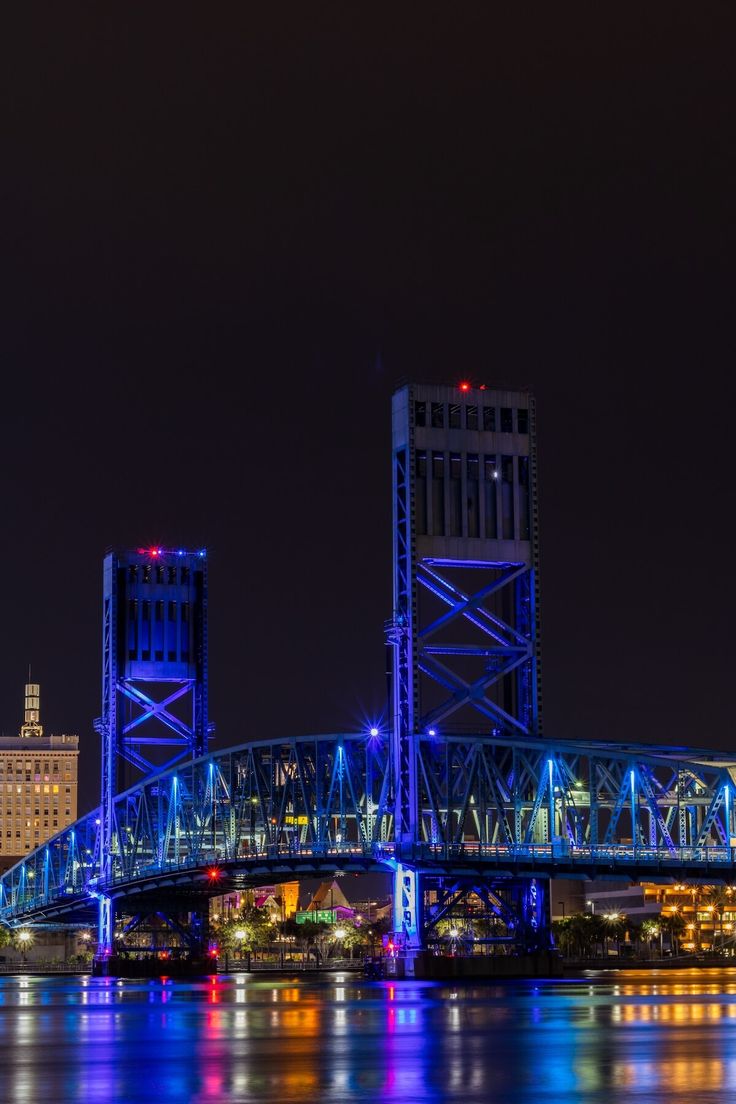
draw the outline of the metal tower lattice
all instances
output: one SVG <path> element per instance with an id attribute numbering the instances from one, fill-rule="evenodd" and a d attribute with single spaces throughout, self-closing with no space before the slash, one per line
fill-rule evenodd
<path id="1" fill-rule="evenodd" d="M 409 942 L 419 940 L 421 891 L 411 864 L 411 848 L 422 841 L 419 739 L 438 732 L 486 731 L 498 736 L 535 737 L 541 733 L 539 678 L 539 550 L 535 405 L 531 392 L 461 384 L 456 387 L 414 384 L 401 387 L 393 396 L 392 418 L 393 494 L 393 615 L 386 628 L 393 650 L 392 761 L 397 858 L 410 861 L 397 871 L 395 891 L 395 928 L 405 931 Z"/>
<path id="2" fill-rule="evenodd" d="M 209 733 L 207 697 L 207 552 L 155 548 L 107 552 L 103 566 L 102 715 L 94 723 L 102 739 L 100 831 L 100 921 L 99 944 L 103 954 L 111 951 L 114 919 L 110 902 L 103 893 L 109 881 L 114 850 L 114 800 L 119 788 L 119 764 L 125 761 L 143 778 L 173 765 L 188 754 L 196 758 L 206 752 Z"/>

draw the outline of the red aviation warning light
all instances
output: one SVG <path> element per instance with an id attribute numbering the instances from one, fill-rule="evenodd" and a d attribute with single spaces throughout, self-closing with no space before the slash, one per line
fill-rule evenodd
<path id="1" fill-rule="evenodd" d="M 462 381 L 459 385 L 459 390 L 462 392 L 469 392 L 471 388 L 470 382 L 466 381 Z"/>

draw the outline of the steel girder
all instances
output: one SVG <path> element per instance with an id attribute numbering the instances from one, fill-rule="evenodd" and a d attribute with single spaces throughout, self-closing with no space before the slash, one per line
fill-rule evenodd
<path id="1" fill-rule="evenodd" d="M 423 852 L 447 858 L 460 851 L 488 858 L 492 854 L 520 857 L 527 848 L 541 862 L 540 848 L 549 848 L 550 857 L 604 862 L 609 854 L 621 861 L 678 863 L 688 861 L 731 861 L 732 816 L 728 796 L 734 786 L 730 771 L 734 764 L 719 753 L 660 749 L 653 746 L 620 747 L 603 744 L 577 744 L 480 737 L 421 738 L 419 745 L 420 806 L 421 810 L 420 841 Z"/>
<path id="2" fill-rule="evenodd" d="M 425 625 L 415 627 L 418 670 L 446 690 L 448 694 L 444 701 L 425 711 L 416 723 L 421 731 L 442 723 L 467 705 L 481 714 L 498 730 L 508 734 L 533 735 L 537 729 L 536 696 L 532 691 L 534 658 L 532 568 L 523 563 L 426 558 L 416 564 L 416 581 L 437 599 L 449 607 L 448 611 Z M 512 673 L 516 675 L 518 687 L 516 707 L 512 713 L 488 696 L 488 691 Z M 481 581 L 474 593 L 467 593 L 447 575 L 453 569 L 471 569 L 479 574 Z M 512 623 L 503 619 L 484 604 L 505 591 L 510 594 L 509 606 L 513 611 Z M 472 643 L 459 643 L 441 636 L 463 622 L 472 626 L 478 638 Z M 480 673 L 471 680 L 450 664 L 459 660 L 477 660 Z"/>
<path id="3" fill-rule="evenodd" d="M 420 873 L 475 876 L 475 884 L 499 871 L 545 876 L 573 873 L 605 876 L 612 868 L 633 878 L 667 875 L 678 881 L 695 874 L 725 881 L 736 876 L 732 795 L 736 762 L 716 752 L 588 743 L 557 742 L 480 736 L 420 738 L 417 742 L 418 831 L 410 842 L 396 837 L 388 741 L 383 737 L 343 734 L 254 742 L 193 760 L 158 774 L 112 799 L 109 855 L 98 808 L 48 841 L 0 877 L 0 920 L 12 925 L 54 918 L 59 922 L 87 910 L 92 899 L 131 896 L 159 880 L 185 875 L 206 882 L 208 868 L 218 867 L 243 873 L 299 869 L 298 863 L 311 863 L 311 872 L 368 858 L 388 871 L 407 861 Z"/>
<path id="4" fill-rule="evenodd" d="M 290 857 L 329 862 L 330 866 L 357 856 L 379 856 L 392 850 L 385 842 L 393 836 L 393 810 L 390 806 L 387 740 L 350 734 L 254 743 L 189 762 L 145 780 L 113 799 L 110 855 L 102 858 L 103 835 L 99 808 L 28 856 L 0 878 L 0 919 L 8 923 L 22 923 L 24 917 L 62 916 L 87 905 L 91 897 L 117 898 L 155 879 L 222 866 L 250 869 Z"/>

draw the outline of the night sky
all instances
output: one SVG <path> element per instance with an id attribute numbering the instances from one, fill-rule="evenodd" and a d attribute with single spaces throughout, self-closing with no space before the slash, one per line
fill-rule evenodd
<path id="1" fill-rule="evenodd" d="M 735 574 L 733 568 L 735 154 L 734 9 L 727 3 L 603 4 L 550 5 L 272 5 L 18 5 L 3 12 L 1 33 L 0 506 L 3 530 L 0 638 L 0 728 L 8 736 L 19 730 L 28 665 L 41 685 L 44 728 L 81 735 L 81 813 L 98 802 L 99 747 L 91 723 L 101 710 L 101 576 L 105 549 L 155 544 L 209 549 L 210 709 L 219 748 L 252 738 L 353 729 L 385 709 L 384 619 L 391 615 L 390 396 L 402 379 L 532 386 L 539 418 L 545 733 L 551 737 L 650 741 L 736 750 L 733 724 Z"/>

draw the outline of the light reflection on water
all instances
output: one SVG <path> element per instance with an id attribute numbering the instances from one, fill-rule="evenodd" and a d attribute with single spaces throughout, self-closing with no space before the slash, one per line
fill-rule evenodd
<path id="1" fill-rule="evenodd" d="M 444 1101 L 538 1104 L 577 1101 L 605 1102 L 726 1101 L 736 1094 L 736 970 L 599 974 L 573 980 L 470 983 L 374 982 L 346 974 L 273 980 L 255 975 L 220 976 L 197 981 L 118 981 L 113 979 L 12 977 L 0 978 L 0 1098 L 9 1104 L 60 1101 L 64 1104 L 162 1102 L 318 1102 L 396 1101 L 405 1104 Z"/>

